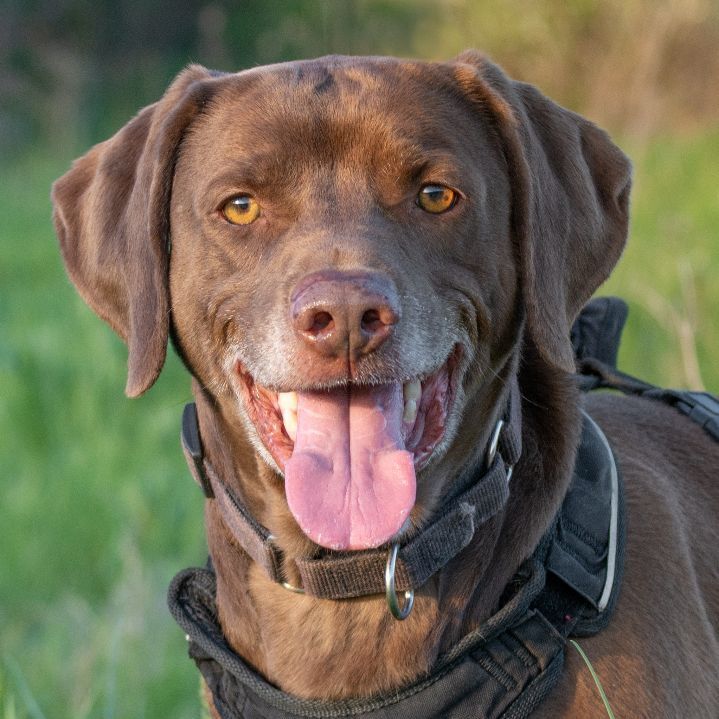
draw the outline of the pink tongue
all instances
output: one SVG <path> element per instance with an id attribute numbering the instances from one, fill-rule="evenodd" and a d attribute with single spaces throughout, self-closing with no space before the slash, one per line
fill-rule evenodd
<path id="1" fill-rule="evenodd" d="M 290 509 L 305 534 L 321 546 L 339 550 L 378 547 L 399 531 L 414 505 L 416 486 L 413 455 L 405 449 L 401 434 L 403 407 L 402 387 L 400 382 L 376 387 L 344 388 L 330 391 L 298 393 L 298 427 L 293 454 L 285 466 L 285 490 Z"/>

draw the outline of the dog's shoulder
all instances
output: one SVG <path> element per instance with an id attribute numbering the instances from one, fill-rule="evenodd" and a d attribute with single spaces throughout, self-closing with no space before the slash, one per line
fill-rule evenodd
<path id="1" fill-rule="evenodd" d="M 697 423 L 691 420 L 674 407 L 660 400 L 637 396 L 628 396 L 610 392 L 591 392 L 586 396 L 585 405 L 587 411 L 600 426 L 606 435 L 621 465 L 632 477 L 637 474 L 663 474 L 678 490 L 688 485 L 719 497 L 719 484 L 712 480 L 719 455 L 719 443 Z"/>

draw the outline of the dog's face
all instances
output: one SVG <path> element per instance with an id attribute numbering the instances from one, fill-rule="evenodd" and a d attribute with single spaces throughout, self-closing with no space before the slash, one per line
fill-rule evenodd
<path id="1" fill-rule="evenodd" d="M 482 443 L 491 418 L 477 416 L 492 409 L 508 372 L 514 370 L 524 331 L 548 362 L 568 368 L 568 329 L 572 317 L 617 260 L 626 232 L 628 163 L 602 132 L 524 86 L 516 86 L 474 54 L 453 63 L 431 64 L 382 59 L 335 58 L 255 69 L 238 75 L 214 76 L 199 67 L 186 70 L 158 103 L 80 161 L 55 187 L 58 229 L 69 271 L 88 302 L 129 342 L 128 394 L 144 392 L 160 371 L 167 339 L 169 309 L 175 341 L 192 372 L 217 398 L 237 406 L 249 437 L 268 464 L 283 474 L 288 505 L 304 534 L 320 545 L 343 550 L 378 546 L 401 531 L 416 504 L 427 511 L 441 464 L 452 464 L 451 477 Z"/>
<path id="2" fill-rule="evenodd" d="M 455 432 L 466 368 L 484 376 L 499 369 L 496 351 L 515 308 L 516 273 L 510 243 L 509 185 L 499 145 L 473 120 L 467 98 L 452 95 L 451 78 L 395 62 L 369 62 L 336 65 L 303 64 L 250 73 L 212 98 L 216 110 L 197 119 L 183 144 L 175 171 L 171 217 L 170 289 L 175 327 L 184 354 L 204 383 L 220 393 L 228 386 L 237 397 L 256 447 L 284 474 L 289 505 L 306 534 L 320 544 L 337 548 L 376 546 L 400 530 L 415 502 L 415 472 L 440 455 Z"/>

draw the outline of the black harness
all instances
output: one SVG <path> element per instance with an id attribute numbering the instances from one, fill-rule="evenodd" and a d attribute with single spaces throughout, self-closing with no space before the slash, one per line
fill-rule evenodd
<path id="1" fill-rule="evenodd" d="M 335 718 L 368 715 L 375 719 L 474 719 L 478 717 L 512 719 L 527 717 L 547 697 L 560 676 L 568 637 L 593 635 L 606 626 L 614 611 L 622 575 L 625 533 L 622 481 L 613 453 L 600 427 L 585 413 L 572 481 L 557 516 L 530 559 L 525 562 L 506 589 L 499 611 L 439 658 L 429 674 L 387 695 L 336 702 L 300 699 L 277 689 L 252 669 L 227 643 L 218 621 L 215 600 L 215 576 L 211 569 L 188 569 L 177 575 L 170 586 L 168 599 L 171 612 L 188 636 L 189 650 L 210 689 L 216 709 L 223 719 Z M 621 301 L 604 299 L 589 304 L 573 329 L 573 340 L 582 371 L 579 382 L 584 389 L 607 387 L 668 402 L 705 428 L 715 439 L 719 439 L 719 400 L 707 394 L 661 390 L 615 371 L 616 350 L 627 309 Z"/>

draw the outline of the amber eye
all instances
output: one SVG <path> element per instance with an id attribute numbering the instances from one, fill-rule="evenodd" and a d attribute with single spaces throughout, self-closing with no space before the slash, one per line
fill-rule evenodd
<path id="1" fill-rule="evenodd" d="M 252 223 L 260 214 L 260 206 L 252 196 L 245 194 L 234 197 L 226 202 L 221 211 L 225 219 L 229 222 L 236 225 L 246 225 Z"/>
<path id="2" fill-rule="evenodd" d="M 422 187 L 417 197 L 417 204 L 424 210 L 430 213 L 439 214 L 447 211 L 455 205 L 459 195 L 453 190 L 448 187 L 441 185 L 430 184 Z"/>

